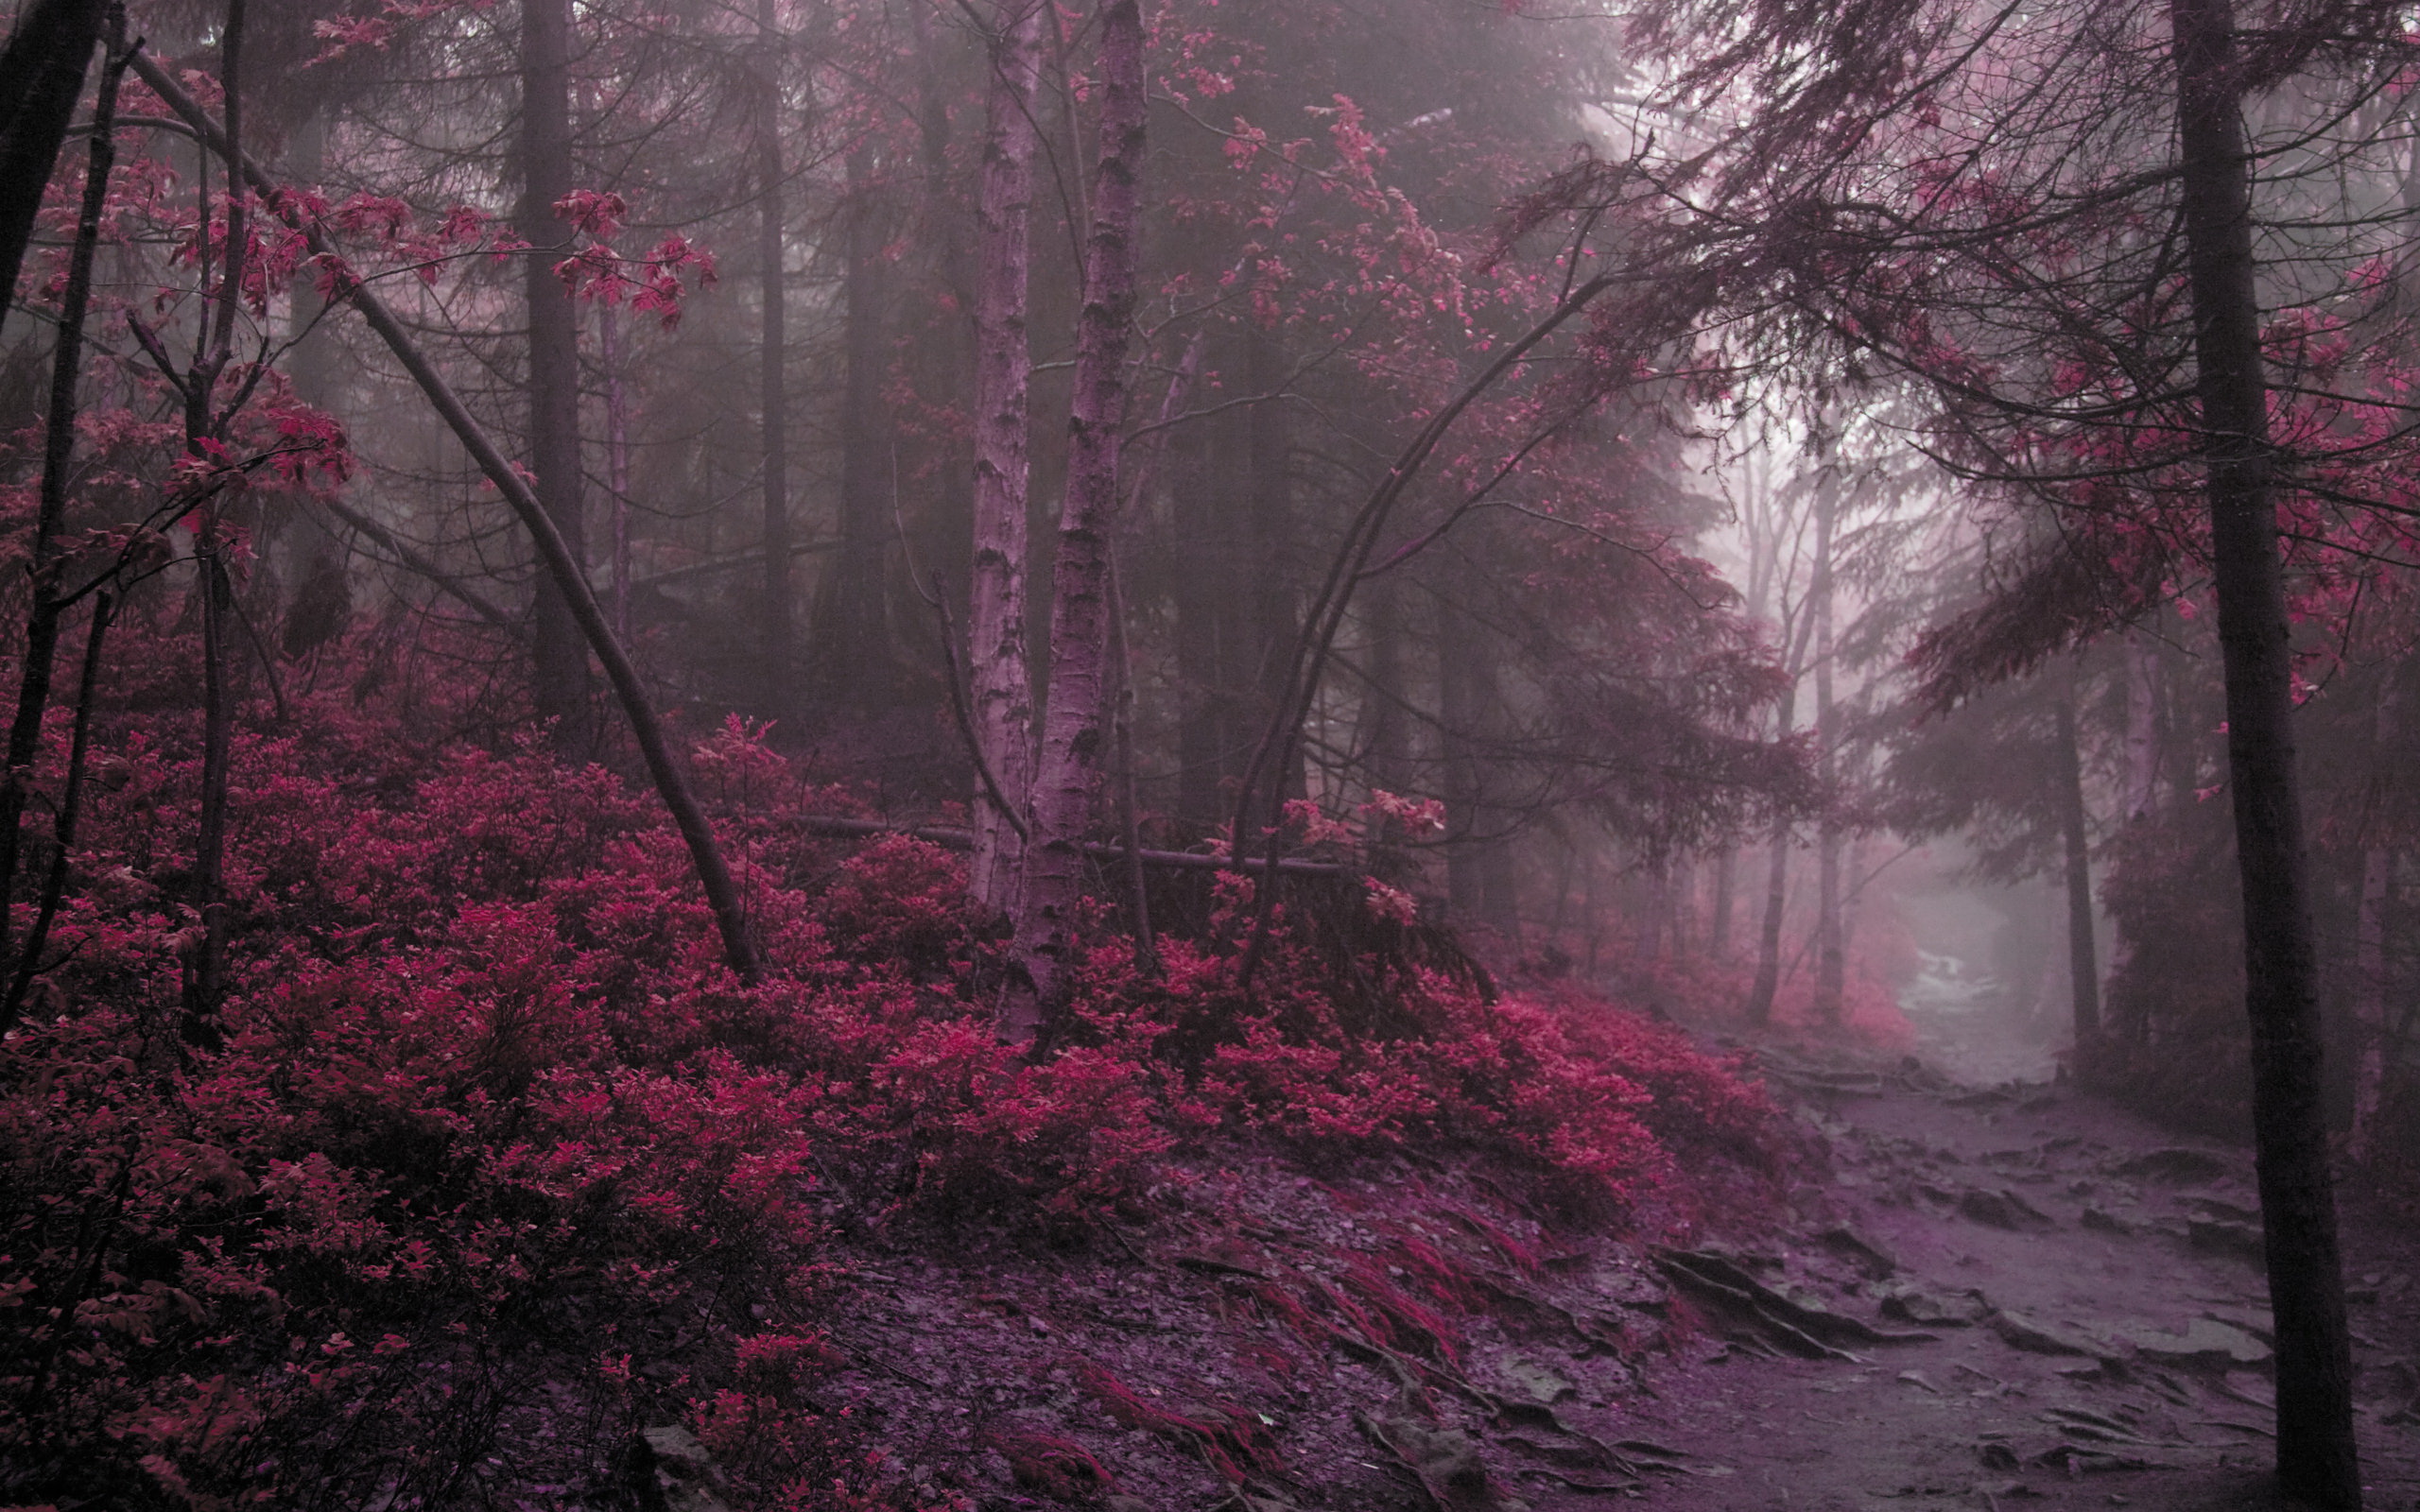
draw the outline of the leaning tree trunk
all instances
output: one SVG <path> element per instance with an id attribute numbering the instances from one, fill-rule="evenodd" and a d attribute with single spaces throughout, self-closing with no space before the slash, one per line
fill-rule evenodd
<path id="1" fill-rule="evenodd" d="M 1080 846 L 1095 816 L 1105 745 L 1103 679 L 1109 644 L 1110 551 L 1118 511 L 1120 438 L 1127 401 L 1124 369 L 1136 286 L 1140 179 L 1146 143 L 1143 29 L 1138 0 L 1107 0 L 1100 12 L 1101 102 L 1092 231 L 1087 249 L 1084 302 L 1080 317 L 1066 483 L 1053 568 L 1048 698 L 1030 805 L 1024 884 L 1015 913 L 1015 950 L 1031 989 L 1008 994 L 999 1028 L 1012 1043 L 1033 1040 L 1061 1006 L 1085 861 Z"/>
<path id="2" fill-rule="evenodd" d="M 1033 163 L 1039 142 L 1033 113 L 1041 62 L 1043 0 L 998 0 L 978 209 L 973 553 L 969 635 L 972 718 L 978 772 L 973 810 L 976 845 L 969 873 L 973 897 L 991 907 L 1013 913 L 1024 868 L 1023 818 L 991 796 L 995 792 L 1018 809 L 1026 803 L 1032 773 L 1032 697 L 1025 628 L 1030 357 L 1027 331 Z"/>
<path id="3" fill-rule="evenodd" d="M 2230 777 L 2243 906 L 2256 1159 L 2276 1348 L 2276 1466 L 2283 1489 L 2333 1509 L 2358 1509 L 2362 1495 L 2352 1416 L 2350 1349 L 2322 1091 L 2322 1031 L 2292 727 L 2291 662 L 2268 434 L 2241 91 L 2229 0 L 2171 0 L 2182 193 L 2225 694 Z"/>
<path id="4" fill-rule="evenodd" d="M 341 284 L 342 296 L 359 312 L 530 535 L 544 571 L 566 602 L 628 719 L 653 783 L 684 841 L 735 975 L 752 985 L 763 980 L 764 964 L 749 932 L 739 892 L 704 812 L 674 755 L 665 727 L 590 586 L 576 554 L 556 526 L 520 469 L 512 464 L 369 284 L 348 277 Z M 280 193 L 282 186 L 239 153 L 176 79 L 148 56 L 137 51 L 131 60 L 136 73 L 212 151 L 237 164 L 256 197 L 303 237 L 310 251 L 339 270 L 345 266 L 320 223 L 305 216 L 300 198 Z"/>
<path id="5" fill-rule="evenodd" d="M 0 318 L 13 299 L 16 282 L 48 180 L 70 125 L 109 6 L 102 0 L 35 0 L 22 10 L 0 57 Z"/>
<path id="6" fill-rule="evenodd" d="M 34 534 L 30 546 L 31 593 L 18 700 L 7 738 L 7 781 L 0 781 L 0 948 L 5 948 L 11 931 L 14 892 L 22 850 L 27 777 L 39 752 L 43 727 L 50 704 L 59 634 L 65 609 L 59 579 L 64 561 L 60 542 L 66 516 L 68 476 L 74 455 L 86 323 L 101 222 L 114 155 L 113 132 L 119 82 L 126 65 L 122 21 L 96 100 L 87 167 L 56 336 Z M 40 948 L 39 929 L 19 951 L 20 972 Z"/>
<path id="7" fill-rule="evenodd" d="M 2055 758 L 2064 850 L 2074 1040 L 2079 1060 L 2088 1060 L 2100 1035 L 2099 983 L 2089 865 L 2087 813 L 2083 784 L 2072 676 L 2068 687 L 2063 690 L 2056 705 Z"/>
<path id="8" fill-rule="evenodd" d="M 531 247 L 522 259 L 528 331 L 527 383 L 530 466 L 535 492 L 576 561 L 585 563 L 579 418 L 578 320 L 570 291 L 552 269 L 562 259 L 562 227 L 554 208 L 572 189 L 572 139 L 569 96 L 570 0 L 522 0 L 522 114 L 519 157 L 525 190 L 516 215 L 516 231 Z M 561 589 L 541 572 L 535 591 L 532 657 L 534 703 L 541 718 L 552 720 L 554 747 L 565 756 L 587 753 L 587 662 L 579 627 Z"/>

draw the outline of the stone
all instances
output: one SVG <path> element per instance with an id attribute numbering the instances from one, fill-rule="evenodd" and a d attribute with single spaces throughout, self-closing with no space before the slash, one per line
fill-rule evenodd
<path id="1" fill-rule="evenodd" d="M 2273 1359 L 2272 1349 L 2249 1332 L 2215 1319 L 2194 1318 L 2181 1334 L 2145 1329 L 2130 1331 L 2123 1336 L 2140 1357 L 2152 1363 L 2183 1367 L 2238 1368 L 2265 1365 Z"/>
<path id="2" fill-rule="evenodd" d="M 1990 1325 L 2002 1340 L 2014 1349 L 2039 1354 L 2096 1356 L 2102 1352 L 2099 1347 L 2078 1334 L 2059 1326 L 2021 1314 L 2002 1311 L 1992 1314 Z"/>
<path id="3" fill-rule="evenodd" d="M 2112 1168 L 2117 1175 L 2139 1177 L 2173 1185 L 2204 1184 L 2233 1176 L 2234 1164 L 2220 1156 L 2190 1148 L 2177 1147 L 2151 1151 L 2118 1162 Z"/>

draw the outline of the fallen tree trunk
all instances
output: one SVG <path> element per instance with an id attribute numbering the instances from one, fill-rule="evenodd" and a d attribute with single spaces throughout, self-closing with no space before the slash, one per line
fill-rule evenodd
<path id="1" fill-rule="evenodd" d="M 973 830 L 948 826 L 905 826 L 886 821 L 807 815 L 780 821 L 784 826 L 815 835 L 836 837 L 873 837 L 902 835 L 952 850 L 973 850 L 977 839 Z M 1270 862 L 1264 856 L 1237 862 L 1222 857 L 1193 852 L 1141 849 L 1132 853 L 1142 866 L 1160 869 L 1245 872 L 1266 870 Z M 1357 875 L 1357 868 L 1341 864 L 1283 857 L 1275 863 L 1280 875 L 1324 877 Z M 1130 852 L 1123 846 L 1086 842 L 1073 848 L 1088 858 L 1115 862 L 1126 860 Z"/>

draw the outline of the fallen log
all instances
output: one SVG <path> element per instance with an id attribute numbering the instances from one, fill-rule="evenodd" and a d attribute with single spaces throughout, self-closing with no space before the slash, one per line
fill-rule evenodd
<path id="1" fill-rule="evenodd" d="M 813 835 L 835 837 L 876 837 L 898 834 L 952 850 L 970 850 L 974 842 L 972 830 L 948 826 L 908 826 L 888 821 L 823 816 L 801 816 L 777 822 Z M 1142 849 L 1135 855 L 1144 867 L 1166 869 L 1241 872 L 1265 870 L 1269 865 L 1267 858 L 1252 858 L 1239 863 L 1223 857 L 1194 852 Z M 1326 877 L 1357 876 L 1357 869 L 1341 864 L 1284 857 L 1276 863 L 1279 875 Z M 1115 844 L 1085 842 L 1078 847 L 1086 857 L 1112 862 L 1126 860 L 1127 849 Z"/>

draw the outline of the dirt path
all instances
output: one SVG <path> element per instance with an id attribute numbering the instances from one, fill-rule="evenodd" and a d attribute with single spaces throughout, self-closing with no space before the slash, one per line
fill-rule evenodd
<path id="1" fill-rule="evenodd" d="M 1633 1418 L 1636 1435 L 1699 1454 L 1716 1473 L 1657 1478 L 1649 1500 L 1670 1512 L 2005 1506 L 2202 1509 L 2271 1506 L 2268 1322 L 2248 1152 L 2212 1142 L 2177 1139 L 2088 1099 L 2038 1084 L 1972 1091 L 1913 1062 L 1882 1073 L 1765 1051 L 1777 1081 L 1792 1086 L 1835 1152 L 1831 1191 L 1808 1193 L 1799 1237 L 1675 1280 L 1708 1321 L 1704 1344 L 1655 1376 Z M 2357 1193 L 2347 1202 L 2359 1377 L 2365 1472 L 2373 1510 L 2420 1507 L 2419 1391 L 2420 1255 L 2410 1228 Z M 1898 1338 L 1883 1341 L 1789 1309 L 1793 1301 L 1863 1321 Z M 2024 1047 L 1965 1044 L 1969 1053 L 2004 1063 Z M 1831 1358 L 1801 1359 L 1806 1333 L 1837 1347 Z"/>

